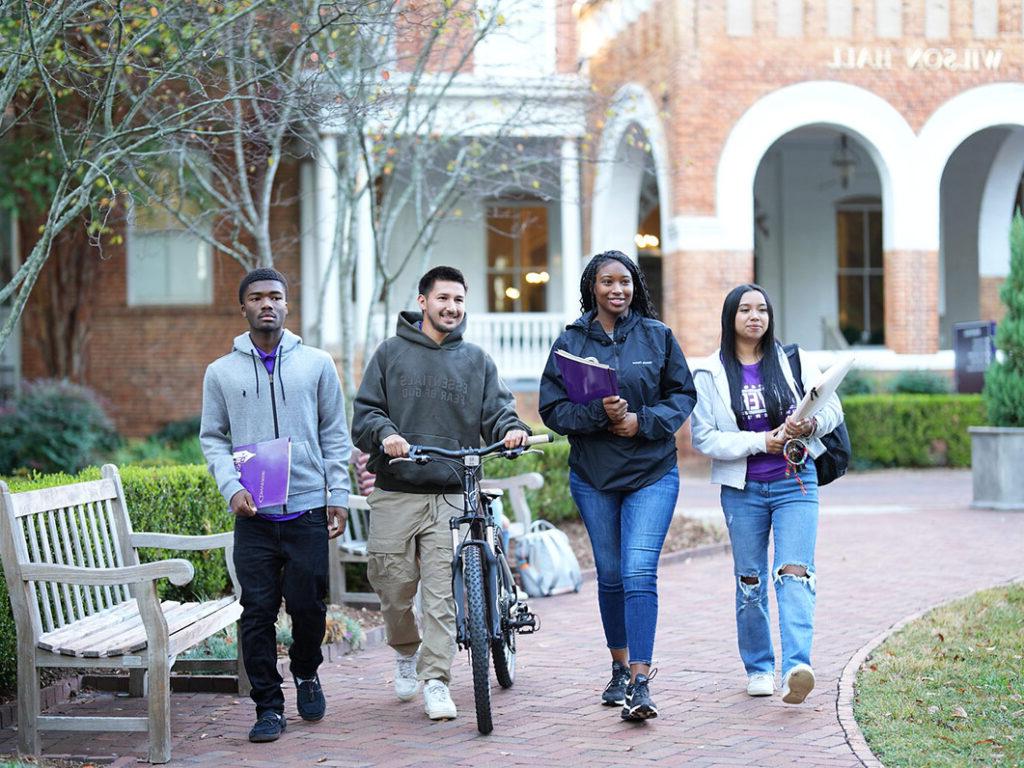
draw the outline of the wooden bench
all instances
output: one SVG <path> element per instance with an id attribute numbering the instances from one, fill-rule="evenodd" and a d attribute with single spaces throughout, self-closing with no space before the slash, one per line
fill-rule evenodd
<path id="1" fill-rule="evenodd" d="M 164 763 L 171 757 L 170 710 L 170 670 L 179 654 L 239 620 L 241 609 L 232 559 L 233 533 L 193 536 L 133 532 L 118 471 L 114 465 L 104 465 L 101 480 L 12 494 L 5 483 L 0 482 L 0 553 L 14 615 L 17 636 L 18 718 L 18 750 L 24 754 L 40 754 L 39 731 L 149 731 L 149 762 Z M 40 714 L 39 668 L 122 668 L 130 671 L 129 695 L 148 695 L 148 717 L 72 717 Z M 223 548 L 236 594 L 212 601 L 181 603 L 157 598 L 156 580 L 165 578 L 177 586 L 189 583 L 195 572 L 190 562 L 179 558 L 141 564 L 137 550 L 143 547 L 190 551 Z M 249 685 L 239 660 L 238 667 L 240 691 L 247 694 Z"/>
<path id="2" fill-rule="evenodd" d="M 367 540 L 369 528 L 369 507 L 366 497 L 352 494 L 349 498 L 349 518 L 345 531 L 337 540 L 338 556 L 330 558 L 330 602 L 339 605 L 346 603 L 379 606 L 379 600 L 374 592 L 348 592 L 345 570 L 345 563 L 364 563 L 368 562 L 367 549 Z M 543 476 L 535 471 L 506 478 L 486 479 L 481 485 L 483 490 L 498 491 L 507 496 L 514 514 L 510 527 L 510 538 L 515 539 L 528 531 L 533 518 L 526 499 L 525 489 L 540 489 L 544 483 Z"/>

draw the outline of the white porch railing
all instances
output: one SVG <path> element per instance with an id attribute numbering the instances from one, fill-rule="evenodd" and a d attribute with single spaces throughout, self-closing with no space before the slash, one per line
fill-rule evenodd
<path id="1" fill-rule="evenodd" d="M 505 380 L 518 379 L 540 379 L 552 344 L 564 329 L 567 321 L 563 313 L 491 313 L 481 314 L 469 313 L 465 338 L 483 348 L 495 361 L 499 375 Z"/>

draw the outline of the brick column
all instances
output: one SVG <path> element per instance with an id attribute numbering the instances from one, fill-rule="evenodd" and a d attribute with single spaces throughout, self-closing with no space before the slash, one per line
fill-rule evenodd
<path id="1" fill-rule="evenodd" d="M 981 275 L 979 279 L 979 320 L 993 320 L 999 323 L 1005 315 L 1006 309 L 1000 298 L 1000 290 L 1006 277 L 988 276 Z"/>
<path id="2" fill-rule="evenodd" d="M 706 356 L 720 345 L 722 303 L 727 293 L 736 285 L 753 281 L 754 267 L 753 254 L 749 251 L 698 251 L 688 250 L 667 254 L 663 260 L 664 321 L 671 327 L 685 354 L 689 357 Z"/>
<path id="3" fill-rule="evenodd" d="M 884 252 L 884 309 L 885 343 L 887 347 L 900 354 L 926 354 L 938 351 L 939 345 L 939 272 L 937 251 L 893 250 Z"/>

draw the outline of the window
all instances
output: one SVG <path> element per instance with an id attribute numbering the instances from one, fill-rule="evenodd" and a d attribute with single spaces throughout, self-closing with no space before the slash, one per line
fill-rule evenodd
<path id="1" fill-rule="evenodd" d="M 884 345 L 884 297 L 882 251 L 882 212 L 880 203 L 875 199 L 841 202 L 837 207 L 837 230 L 839 321 L 840 330 L 850 344 Z"/>
<path id="2" fill-rule="evenodd" d="M 548 208 L 541 204 L 502 203 L 487 207 L 487 276 L 489 312 L 544 312 L 547 308 L 547 286 L 550 280 L 549 257 Z"/>
<path id="3" fill-rule="evenodd" d="M 129 306 L 156 305 L 208 304 L 212 302 L 212 284 L 211 253 L 209 245 L 196 235 L 191 233 L 167 211 L 154 201 L 146 205 L 136 204 L 132 206 L 129 223 L 128 251 L 128 302 Z"/>

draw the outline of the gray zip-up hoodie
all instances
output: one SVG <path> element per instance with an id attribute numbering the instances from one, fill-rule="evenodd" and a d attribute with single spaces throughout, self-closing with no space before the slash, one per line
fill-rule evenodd
<path id="1" fill-rule="evenodd" d="M 278 347 L 273 376 L 269 375 L 247 332 L 235 337 L 232 351 L 208 366 L 204 380 L 200 441 L 209 469 L 226 501 L 242 489 L 232 456 L 232 447 L 285 437 L 291 438 L 291 465 L 287 507 L 268 507 L 260 510 L 261 515 L 277 515 L 328 506 L 347 507 L 350 484 L 347 468 L 351 447 L 341 386 L 333 360 L 326 352 L 303 345 L 300 337 L 286 330 Z"/>
<path id="2" fill-rule="evenodd" d="M 354 403 L 353 432 L 357 446 L 370 454 L 369 467 L 377 475 L 375 487 L 385 490 L 413 493 L 438 493 L 461 488 L 459 477 L 440 462 L 421 466 L 410 463 L 389 464 L 379 445 L 387 436 L 399 434 L 411 443 L 453 449 L 497 442 L 511 429 L 530 429 L 517 417 L 512 394 L 499 377 L 493 360 L 479 347 L 462 339 L 466 319 L 438 345 L 416 325 L 423 320 L 420 312 L 400 312 L 396 335 L 385 340 L 370 360 Z"/>

